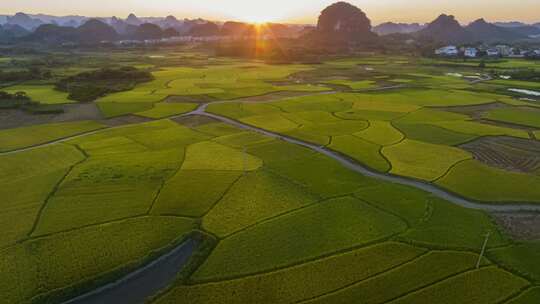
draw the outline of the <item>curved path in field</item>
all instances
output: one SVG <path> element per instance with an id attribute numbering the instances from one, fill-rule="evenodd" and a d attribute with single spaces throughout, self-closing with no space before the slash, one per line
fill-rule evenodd
<path id="1" fill-rule="evenodd" d="M 140 304 L 144 304 L 148 298 L 154 296 L 174 282 L 179 272 L 187 263 L 199 245 L 199 241 L 189 238 L 177 247 L 143 267 L 140 268 L 117 281 L 106 285 L 93 291 L 63 303 L 64 304 L 115 304 L 119 303 Z"/>
<path id="2" fill-rule="evenodd" d="M 420 189 L 460 206 L 471 209 L 501 212 L 536 211 L 540 212 L 540 205 L 531 204 L 509 203 L 492 204 L 476 202 L 452 193 L 436 185 L 411 178 L 385 173 L 375 171 L 367 167 L 348 157 L 324 147 L 273 132 L 249 125 L 243 123 L 226 117 L 207 112 L 206 110 L 209 104 L 202 104 L 199 108 L 192 112 L 183 115 L 181 116 L 196 115 L 205 116 L 237 127 L 243 129 L 255 132 L 270 137 L 305 147 L 336 160 L 349 169 L 369 177 L 398 184 L 410 186 Z"/>

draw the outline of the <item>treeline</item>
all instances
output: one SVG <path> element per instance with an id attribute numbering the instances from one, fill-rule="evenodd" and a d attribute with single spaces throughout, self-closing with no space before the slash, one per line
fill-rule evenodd
<path id="1" fill-rule="evenodd" d="M 109 94 L 133 89 L 137 84 L 150 81 L 154 79 L 152 75 L 149 71 L 141 70 L 131 67 L 123 67 L 119 68 L 104 68 L 99 70 L 86 72 L 60 80 L 56 85 L 56 89 L 69 93 L 69 99 L 85 102 L 88 102 Z"/>
<path id="2" fill-rule="evenodd" d="M 48 70 L 41 69 L 36 67 L 32 67 L 26 70 L 10 71 L 0 71 L 0 83 L 20 82 L 21 81 L 38 80 L 49 79 L 52 77 L 52 73 Z"/>

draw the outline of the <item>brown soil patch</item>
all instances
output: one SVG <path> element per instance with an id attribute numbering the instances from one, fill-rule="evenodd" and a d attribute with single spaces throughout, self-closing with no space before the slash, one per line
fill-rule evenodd
<path id="1" fill-rule="evenodd" d="M 218 122 L 218 121 L 212 118 L 206 116 L 194 115 L 189 115 L 191 116 L 186 116 L 174 118 L 172 120 L 182 125 L 187 127 L 192 128 L 204 125 Z"/>
<path id="2" fill-rule="evenodd" d="M 494 109 L 504 108 L 511 107 L 508 105 L 503 103 L 497 102 L 493 102 L 495 103 L 490 103 L 478 105 L 464 106 L 437 107 L 435 108 L 438 110 L 446 111 L 461 114 L 467 115 L 475 119 L 481 119 L 484 113 Z"/>
<path id="3" fill-rule="evenodd" d="M 193 103 L 202 104 L 214 101 L 218 100 L 217 99 L 211 96 L 205 95 L 185 95 L 183 96 L 170 96 L 164 100 L 166 101 L 164 102 L 173 103 Z"/>
<path id="4" fill-rule="evenodd" d="M 273 92 L 261 95 L 241 98 L 232 101 L 239 102 L 267 102 L 287 98 L 307 96 L 313 95 L 317 95 L 328 94 L 329 91 L 325 92 L 318 92 L 296 91 L 280 91 L 276 92 Z"/>
<path id="5" fill-rule="evenodd" d="M 79 104 L 63 105 L 64 113 L 58 114 L 32 114 L 19 110 L 0 110 L 0 129 L 4 129 L 28 126 L 42 124 L 67 122 L 87 120 L 102 120 L 103 118 L 102 114 L 94 103 L 81 103 Z"/>
<path id="6" fill-rule="evenodd" d="M 135 115 L 123 115 L 125 116 L 121 116 L 113 118 L 101 120 L 99 121 L 102 123 L 112 127 L 125 125 L 142 123 L 152 121 L 153 119 L 148 118 Z"/>
<path id="7" fill-rule="evenodd" d="M 540 169 L 540 141 L 503 136 L 494 136 L 492 137 L 483 137 L 460 146 L 463 149 L 472 153 L 476 159 L 490 166 L 511 171 L 524 172 L 534 172 Z"/>
<path id="8" fill-rule="evenodd" d="M 497 223 L 505 229 L 508 234 L 517 239 L 522 240 L 540 240 L 540 213 L 524 212 L 518 212 L 516 213 L 494 213 L 493 215 Z"/>

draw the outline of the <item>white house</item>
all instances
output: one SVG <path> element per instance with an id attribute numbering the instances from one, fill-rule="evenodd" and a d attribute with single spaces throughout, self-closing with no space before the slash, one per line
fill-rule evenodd
<path id="1" fill-rule="evenodd" d="M 475 48 L 465 48 L 464 52 L 464 56 L 466 57 L 473 58 L 477 57 L 478 54 L 478 50 Z"/>
<path id="2" fill-rule="evenodd" d="M 499 50 L 492 48 L 487 50 L 486 49 L 487 56 L 494 57 L 500 56 Z"/>
<path id="3" fill-rule="evenodd" d="M 510 46 L 504 45 L 498 45 L 494 47 L 497 49 L 500 55 L 505 57 L 511 55 L 512 53 L 512 48 Z"/>
<path id="4" fill-rule="evenodd" d="M 449 45 L 451 46 L 446 46 L 435 50 L 435 54 L 441 56 L 457 56 L 459 52 L 458 48 L 455 46 Z"/>

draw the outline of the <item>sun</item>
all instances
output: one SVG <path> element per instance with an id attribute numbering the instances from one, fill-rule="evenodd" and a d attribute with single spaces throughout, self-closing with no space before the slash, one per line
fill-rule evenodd
<path id="1" fill-rule="evenodd" d="M 277 18 L 265 15 L 251 14 L 251 15 L 243 17 L 242 19 L 246 22 L 252 23 L 255 24 L 263 24 L 271 22 L 276 20 Z"/>

